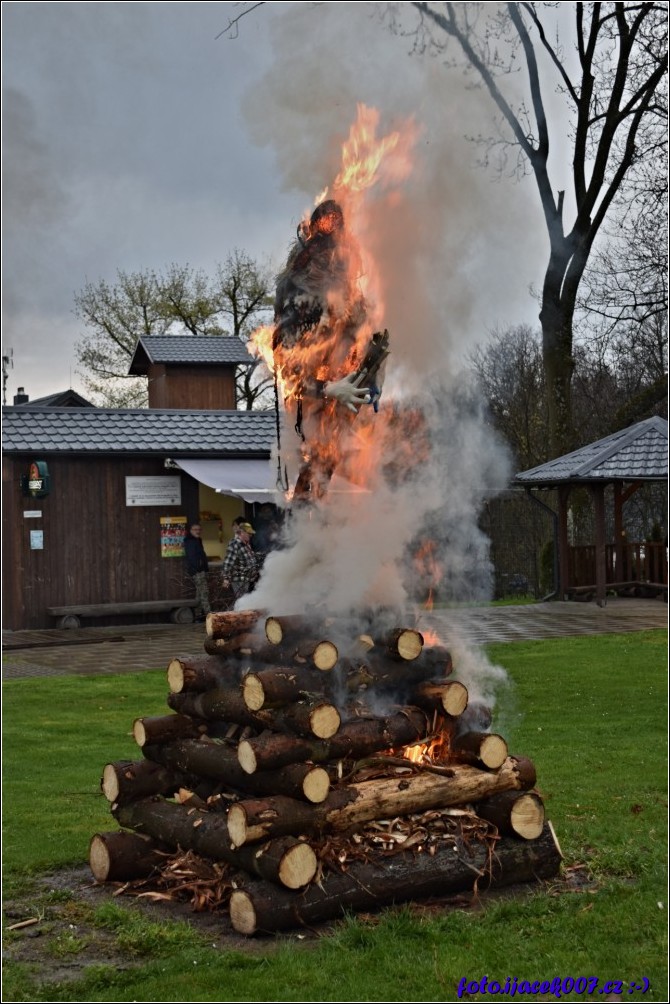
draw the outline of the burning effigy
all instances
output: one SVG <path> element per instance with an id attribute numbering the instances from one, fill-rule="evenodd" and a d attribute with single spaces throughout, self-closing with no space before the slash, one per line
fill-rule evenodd
<path id="1" fill-rule="evenodd" d="M 386 191 L 385 212 L 397 207 L 417 133 L 413 123 L 377 141 L 378 114 L 363 107 L 344 147 L 341 171 L 301 222 L 277 284 L 274 324 L 255 333 L 252 343 L 273 372 L 284 419 L 276 460 L 290 519 L 285 546 L 267 556 L 259 584 L 230 611 L 208 614 L 203 655 L 174 657 L 167 670 L 169 715 L 137 719 L 132 729 L 143 759 L 108 763 L 103 770 L 102 790 L 121 829 L 92 837 L 89 860 L 96 880 L 118 882 L 129 892 L 161 899 L 186 895 L 197 909 L 228 909 L 233 927 L 242 934 L 278 931 L 388 904 L 555 876 L 561 857 L 528 757 L 511 755 L 504 737 L 493 729 L 495 688 L 505 674 L 450 638 L 447 643 L 421 624 L 422 612 L 412 608 L 410 583 L 419 575 L 435 580 L 446 574 L 434 540 L 410 548 L 424 514 L 441 510 L 441 464 L 457 479 L 464 423 L 450 429 L 451 451 L 435 433 L 435 405 L 429 394 L 407 393 L 393 364 L 396 336 L 385 315 L 385 271 L 365 240 L 371 215 L 368 199 L 377 186 Z M 458 504 L 443 517 L 455 542 Z M 465 549 L 472 560 L 478 538 L 473 532 Z M 454 543 L 451 565 L 466 560 Z"/>

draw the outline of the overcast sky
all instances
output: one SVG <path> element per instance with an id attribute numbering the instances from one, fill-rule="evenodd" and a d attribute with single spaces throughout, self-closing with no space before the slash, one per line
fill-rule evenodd
<path id="1" fill-rule="evenodd" d="M 84 393 L 73 348 L 83 330 L 72 314 L 74 294 L 88 281 L 113 280 L 117 269 L 163 268 L 173 262 L 210 269 L 236 247 L 279 266 L 302 214 L 337 171 L 341 143 L 361 101 L 380 108 L 385 126 L 397 115 L 414 115 L 423 132 L 419 147 L 426 201 L 417 205 L 407 254 L 420 243 L 420 234 L 438 228 L 445 234 L 436 270 L 446 324 L 450 317 L 463 347 L 473 343 L 495 325 L 535 321 L 539 310 L 528 289 L 540 283 L 546 242 L 532 184 L 499 183 L 475 164 L 477 150 L 463 138 L 485 129 L 490 108 L 483 94 L 464 90 L 460 74 L 449 73 L 440 61 L 411 54 L 411 41 L 391 32 L 381 16 L 387 4 L 267 3 L 242 19 L 237 37 L 217 36 L 244 5 L 233 3 L 9 2 L 3 4 L 4 199 L 3 354 L 13 348 L 14 366 L 7 385 L 8 404 L 20 385 L 33 398 L 72 387 Z"/>

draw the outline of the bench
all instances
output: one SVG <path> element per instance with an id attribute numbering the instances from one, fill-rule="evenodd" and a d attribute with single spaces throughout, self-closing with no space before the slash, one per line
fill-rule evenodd
<path id="1" fill-rule="evenodd" d="M 193 609 L 198 606 L 198 599 L 173 599 L 171 600 L 157 600 L 133 602 L 118 602 L 91 604 L 79 604 L 47 607 L 47 613 L 51 616 L 58 618 L 57 627 L 63 629 L 72 629 L 81 627 L 81 618 L 134 614 L 170 612 L 170 617 L 173 623 L 182 624 L 192 623 L 194 619 Z"/>

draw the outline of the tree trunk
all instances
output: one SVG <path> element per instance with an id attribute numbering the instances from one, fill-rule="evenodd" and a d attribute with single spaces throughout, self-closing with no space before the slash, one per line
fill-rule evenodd
<path id="1" fill-rule="evenodd" d="M 570 252 L 553 249 L 545 276 L 540 317 L 543 339 L 543 361 L 547 399 L 550 439 L 550 459 L 566 454 L 574 448 L 574 433 L 572 419 L 572 399 L 571 386 L 574 367 L 573 347 L 572 312 L 561 305 L 561 298 L 565 274 L 570 258 Z"/>
<path id="2" fill-rule="evenodd" d="M 148 758 L 174 771 L 182 771 L 221 782 L 230 788 L 243 792 L 264 795 L 281 794 L 314 802 L 321 802 L 327 797 L 330 786 L 330 779 L 326 770 L 313 764 L 295 763 L 276 771 L 261 771 L 252 775 L 247 774 L 240 766 L 236 751 L 226 744 L 204 740 L 200 741 L 186 740 L 155 747 L 145 747 L 144 752 Z"/>
<path id="3" fill-rule="evenodd" d="M 315 853 L 309 844 L 291 837 L 269 842 L 257 848 L 232 849 L 225 815 L 221 813 L 202 812 L 169 802 L 152 799 L 118 807 L 113 813 L 120 825 L 149 835 L 176 849 L 190 849 L 213 860 L 224 860 L 239 868 L 272 882 L 296 889 L 310 882 L 315 876 L 318 865 Z"/>
<path id="4" fill-rule="evenodd" d="M 239 664 L 231 663 L 220 656 L 204 655 L 206 656 L 177 656 L 169 663 L 167 673 L 168 684 L 172 693 L 180 693 L 184 691 L 193 692 L 202 692 L 227 685 L 232 687 L 240 683 L 240 671 Z"/>
<path id="5" fill-rule="evenodd" d="M 375 645 L 379 645 L 382 650 L 392 658 L 397 658 L 407 661 L 412 661 L 418 658 L 422 651 L 424 640 L 420 632 L 414 629 L 398 628 L 388 633 L 382 640 L 375 641 Z"/>
<path id="6" fill-rule="evenodd" d="M 315 674 L 313 669 L 302 667 L 291 668 L 285 667 L 269 667 L 246 675 L 242 685 L 242 696 L 247 707 L 252 711 L 259 711 L 266 708 L 282 706 L 298 700 L 308 695 L 314 695 L 323 679 Z"/>
<path id="7" fill-rule="evenodd" d="M 333 705 L 318 698 L 304 700 L 284 708 L 270 709 L 253 712 L 247 706 L 240 692 L 222 689 L 200 694 L 169 694 L 168 705 L 183 714 L 209 720 L 218 720 L 253 726 L 259 730 L 270 729 L 281 732 L 286 731 L 299 735 L 329 740 L 338 731 L 341 719 L 337 710 Z"/>
<path id="8" fill-rule="evenodd" d="M 403 852 L 378 863 L 352 861 L 345 872 L 325 872 L 318 884 L 311 885 L 301 893 L 292 895 L 252 880 L 234 891 L 230 903 L 231 922 L 235 930 L 242 934 L 268 933 L 316 923 L 342 916 L 345 912 L 377 909 L 384 905 L 469 890 L 506 885 L 552 878 L 559 872 L 561 855 L 550 827 L 546 825 L 539 840 L 531 842 L 503 839 L 496 844 L 495 853 L 490 856 L 488 845 L 478 842 L 464 843 L 460 837 L 447 841 L 434 854 Z"/>
<path id="9" fill-rule="evenodd" d="M 259 620 L 264 616 L 262 611 L 254 610 L 236 611 L 213 612 L 206 615 L 206 631 L 208 638 L 223 640 L 251 631 Z"/>
<path id="10" fill-rule="evenodd" d="M 101 790 L 109 802 L 123 802 L 160 794 L 174 793 L 179 787 L 197 785 L 197 778 L 193 775 L 173 771 L 155 762 L 146 759 L 141 761 L 124 761 L 109 763 L 104 767 L 101 782 Z"/>
<path id="11" fill-rule="evenodd" d="M 478 732 L 466 732 L 455 737 L 451 742 L 451 751 L 453 755 L 469 763 L 475 763 L 490 769 L 495 770 L 502 766 L 508 756 L 508 749 L 505 740 L 497 734 Z"/>
<path id="12" fill-rule="evenodd" d="M 543 801 L 536 792 L 524 792 L 508 791 L 496 795 L 477 803 L 476 810 L 478 816 L 494 824 L 501 834 L 520 837 L 527 840 L 536 839 L 541 833 L 544 825 L 545 815 Z"/>
<path id="13" fill-rule="evenodd" d="M 348 723 L 340 728 L 337 734 L 327 741 L 311 740 L 266 732 L 255 738 L 242 741 L 238 747 L 239 762 L 247 773 L 252 774 L 257 771 L 280 767 L 303 760 L 322 762 L 367 754 L 419 741 L 427 735 L 428 725 L 425 714 L 417 708 L 408 708 L 387 718 L 379 719 L 366 719 Z"/>
<path id="14" fill-rule="evenodd" d="M 99 833 L 92 837 L 89 846 L 89 862 L 92 873 L 97 882 L 124 882 L 146 877 L 154 871 L 158 871 L 165 860 L 165 853 L 161 854 L 157 846 L 151 838 L 125 830 Z"/>
<path id="15" fill-rule="evenodd" d="M 235 803 L 229 808 L 228 823 L 230 838 L 236 847 L 270 837 L 293 833 L 311 833 L 323 830 L 346 830 L 369 821 L 478 801 L 500 791 L 529 789 L 536 781 L 534 768 L 530 760 L 509 758 L 496 773 L 488 772 L 466 765 L 454 765 L 447 775 L 425 772 L 367 781 L 338 788 L 320 805 L 312 806 L 282 797 L 251 800 Z"/>
<path id="16" fill-rule="evenodd" d="M 133 736 L 140 747 L 150 744 L 166 742 L 176 738 L 194 738 L 206 731 L 206 725 L 182 714 L 175 714 L 166 716 L 137 718 L 133 724 Z"/>
<path id="17" fill-rule="evenodd" d="M 466 687 L 458 681 L 443 683 L 422 683 L 412 689 L 409 698 L 410 702 L 430 712 L 436 712 L 454 717 L 460 716 L 466 709 L 468 702 L 468 692 Z"/>

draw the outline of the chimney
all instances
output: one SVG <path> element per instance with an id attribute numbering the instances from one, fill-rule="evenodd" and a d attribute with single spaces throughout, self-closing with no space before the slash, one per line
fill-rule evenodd
<path id="1" fill-rule="evenodd" d="M 13 402 L 15 406 L 24 404 L 29 401 L 29 396 L 25 392 L 24 387 L 18 387 L 17 393 L 14 397 Z"/>

